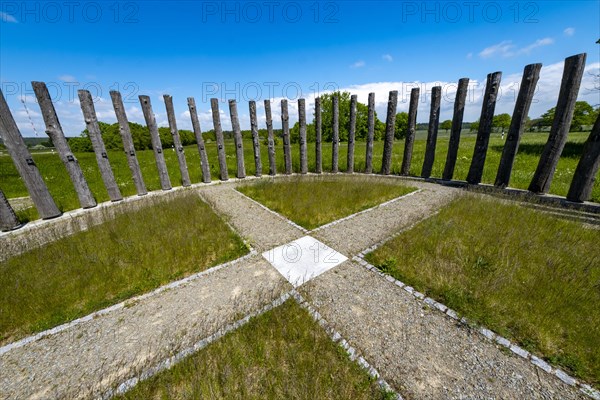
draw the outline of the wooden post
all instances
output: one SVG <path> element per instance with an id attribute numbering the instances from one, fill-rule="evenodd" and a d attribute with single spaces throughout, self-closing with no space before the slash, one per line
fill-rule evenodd
<path id="1" fill-rule="evenodd" d="M 506 141 L 504 145 L 502 154 L 498 170 L 495 181 L 495 186 L 503 188 L 507 187 L 509 183 L 514 161 L 524 129 L 530 106 L 533 98 L 542 64 L 530 64 L 525 67 L 522 78 L 521 85 L 513 113 Z"/>
<path id="2" fill-rule="evenodd" d="M 163 152 L 162 145 L 159 134 L 158 129 L 149 96 L 140 95 L 139 98 L 146 123 L 150 133 L 152 146 L 158 171 L 160 181 L 162 190 L 169 190 L 173 188 L 171 184 Z"/>
<path id="3" fill-rule="evenodd" d="M 234 135 L 234 140 L 236 151 L 237 168 L 236 177 L 240 179 L 245 178 L 246 176 L 244 160 L 243 144 L 240 126 L 238 117 L 237 108 L 237 104 L 235 99 L 231 99 L 229 102 L 229 106 L 232 128 Z"/>
<path id="4" fill-rule="evenodd" d="M 281 116 L 282 120 L 282 124 L 283 144 L 284 152 L 285 174 L 292 174 L 292 164 L 290 142 L 289 120 L 288 109 L 288 105 L 287 100 L 281 100 L 281 106 L 282 112 Z"/>
<path id="5" fill-rule="evenodd" d="M 397 101 L 398 91 L 390 91 L 387 110 L 386 127 L 384 146 L 382 161 L 381 174 L 385 175 L 389 175 L 391 170 L 391 162 L 393 146 L 395 126 L 395 121 L 397 105 Z"/>
<path id="6" fill-rule="evenodd" d="M 357 101 L 357 95 L 352 95 L 350 103 L 350 120 L 348 142 L 347 167 L 347 173 L 354 173 L 354 147 L 356 128 Z"/>
<path id="7" fill-rule="evenodd" d="M 99 167 L 102 179 L 110 197 L 111 201 L 115 202 L 123 199 L 120 191 L 113 174 L 108 157 L 107 151 L 102 138 L 102 133 L 99 126 L 92 97 L 89 91 L 85 90 L 78 90 L 78 94 L 82 111 L 88 132 L 96 157 L 97 163 Z"/>
<path id="8" fill-rule="evenodd" d="M 180 137 L 177 126 L 173 104 L 172 96 L 165 94 L 163 97 L 166 109 L 169 126 L 173 141 L 173 145 L 177 156 L 181 177 L 182 186 L 186 187 L 191 185 L 188 169 L 183 146 Z"/>
<path id="9" fill-rule="evenodd" d="M 316 136 L 315 145 L 315 150 L 316 162 L 315 171 L 318 175 L 322 173 L 322 133 L 321 98 L 316 96 L 315 101 L 315 132 Z"/>
<path id="10" fill-rule="evenodd" d="M 574 109 L 585 65 L 586 54 L 584 53 L 566 58 L 558 101 L 555 111 L 555 115 L 548 140 L 543 150 L 536 170 L 533 178 L 528 189 L 533 193 L 544 194 L 548 192 L 559 159 L 566 142 L 573 116 Z"/>
<path id="11" fill-rule="evenodd" d="M 441 96 L 441 86 L 436 86 L 432 88 L 430 116 L 428 127 L 428 132 L 425 155 L 422 170 L 421 177 L 426 178 L 430 178 L 435 157 L 435 153 L 438 131 Z"/>
<path id="12" fill-rule="evenodd" d="M 582 202 L 590 199 L 596 175 L 600 166 L 600 115 L 596 120 L 591 132 L 584 146 L 582 154 L 578 164 L 567 196 L 567 200 L 575 202 Z"/>
<path id="13" fill-rule="evenodd" d="M 251 130 L 253 142 L 253 146 L 255 166 L 255 176 L 260 177 L 262 174 L 262 164 L 260 150 L 260 140 L 258 130 L 258 125 L 256 111 L 256 102 L 252 100 L 253 101 L 249 101 L 249 110 L 250 116 Z"/>
<path id="14" fill-rule="evenodd" d="M 268 136 L 267 139 L 268 147 L 269 169 L 269 175 L 274 176 L 277 174 L 276 167 L 276 163 L 275 148 L 273 127 L 272 118 L 271 107 L 270 100 L 266 99 L 268 100 L 264 100 L 265 111 L 267 131 Z"/>
<path id="15" fill-rule="evenodd" d="M 332 98 L 333 115 L 332 122 L 332 169 L 332 173 L 337 173 L 339 170 L 338 162 L 339 154 L 339 101 L 339 96 L 334 94 Z"/>
<path id="16" fill-rule="evenodd" d="M 408 129 L 406 137 L 402 164 L 400 173 L 403 175 L 409 175 L 412 159 L 413 150 L 416 132 L 416 124 L 418 105 L 420 90 L 419 88 L 414 88 L 411 90 L 410 105 L 409 103 Z"/>
<path id="17" fill-rule="evenodd" d="M 480 118 L 480 122 L 473 156 L 467 178 L 467 182 L 471 184 L 478 184 L 481 182 L 492 125 L 493 117 L 501 79 L 501 72 L 497 72 L 488 74 Z"/>
<path id="18" fill-rule="evenodd" d="M 46 128 L 46 132 L 51 139 L 56 149 L 63 164 L 64 164 L 77 195 L 80 204 L 82 208 L 90 208 L 95 207 L 97 203 L 87 183 L 77 159 L 71 150 L 66 139 L 47 88 L 45 82 L 31 82 L 40 107 Z"/>
<path id="19" fill-rule="evenodd" d="M 128 120 L 126 114 L 121 95 L 119 91 L 110 91 L 110 94 L 115 112 L 120 128 L 120 133 L 128 163 L 136 189 L 138 195 L 142 196 L 147 194 L 147 190 L 142 176 L 133 141 Z"/>
<path id="20" fill-rule="evenodd" d="M 373 165 L 372 167 L 373 147 L 374 136 L 375 120 L 375 93 L 371 92 L 368 96 L 368 127 L 366 147 L 365 168 L 365 173 L 370 174 L 372 173 Z"/>
<path id="21" fill-rule="evenodd" d="M 226 159 L 226 155 L 225 151 L 223 134 L 220 119 L 219 106 L 217 98 L 211 98 L 211 106 L 213 122 L 217 145 L 220 173 L 220 178 L 222 181 L 226 181 L 229 179 L 228 174 L 228 169 Z"/>
<path id="22" fill-rule="evenodd" d="M 211 183 L 211 176 L 210 167 L 205 147 L 204 139 L 203 138 L 200 124 L 199 122 L 195 100 L 193 97 L 188 97 L 188 106 L 190 113 L 191 120 L 195 136 L 197 143 L 198 150 L 200 155 L 201 161 L 202 178 L 204 183 Z"/>
<path id="23" fill-rule="evenodd" d="M 452 180 L 455 168 L 460 141 L 465 104 L 468 90 L 469 78 L 461 78 L 458 83 L 454 106 L 454 111 L 452 120 L 452 124 L 447 155 L 444 170 L 442 175 L 442 179 L 447 180 Z"/>
<path id="24" fill-rule="evenodd" d="M 62 214 L 56 205 L 24 141 L 16 124 L 1 90 L 0 91 L 0 136 L 9 153 L 18 172 L 22 179 L 41 218 L 46 219 L 57 217 Z"/>
<path id="25" fill-rule="evenodd" d="M 0 190 L 0 230 L 4 232 L 16 229 L 20 227 L 21 225 L 13 209 L 6 198 L 2 190 Z"/>
<path id="26" fill-rule="evenodd" d="M 299 125 L 299 130 L 300 152 L 300 170 L 301 174 L 305 174 L 308 172 L 307 149 L 307 133 L 306 118 L 305 103 L 305 99 L 298 99 Z"/>

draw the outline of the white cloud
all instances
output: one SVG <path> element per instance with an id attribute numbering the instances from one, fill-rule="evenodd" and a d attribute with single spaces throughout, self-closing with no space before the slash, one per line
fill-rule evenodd
<path id="1" fill-rule="evenodd" d="M 575 33 L 575 28 L 571 27 L 565 28 L 563 32 L 565 36 L 573 36 Z"/>
<path id="2" fill-rule="evenodd" d="M 389 62 L 393 62 L 393 57 L 389 54 L 384 54 L 383 56 L 382 54 L 382 59 Z"/>
<path id="3" fill-rule="evenodd" d="M 68 74 L 64 74 L 64 75 L 59 76 L 58 80 L 59 79 L 64 82 L 77 82 L 77 79 L 73 76 Z"/>
<path id="4" fill-rule="evenodd" d="M 366 65 L 365 61 L 361 60 L 358 61 L 354 63 L 349 67 L 353 68 L 361 68 L 365 66 Z"/>
<path id="5" fill-rule="evenodd" d="M 9 14 L 4 12 L 0 12 L 0 21 L 10 23 L 18 23 L 18 20 L 13 16 Z"/>
<path id="6" fill-rule="evenodd" d="M 550 38 L 542 38 L 544 39 L 539 39 L 529 45 L 519 48 L 510 40 L 506 40 L 494 45 L 488 47 L 482 50 L 479 54 L 480 57 L 485 59 L 497 56 L 505 58 L 518 56 L 524 54 L 530 54 L 531 51 L 536 48 L 550 45 L 554 43 L 554 39 Z"/>

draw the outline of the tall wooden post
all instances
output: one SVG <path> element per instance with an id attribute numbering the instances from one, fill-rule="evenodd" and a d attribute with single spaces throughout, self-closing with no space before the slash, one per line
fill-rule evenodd
<path id="1" fill-rule="evenodd" d="M 262 174 L 262 163 L 260 151 L 260 140 L 259 136 L 256 109 L 256 102 L 252 100 L 253 101 L 249 101 L 249 111 L 250 117 L 251 131 L 253 143 L 253 147 L 255 166 L 255 176 L 260 177 Z"/>
<path id="2" fill-rule="evenodd" d="M 175 151 L 177 156 L 181 177 L 182 186 L 186 187 L 191 185 L 188 169 L 183 146 L 180 137 L 177 126 L 173 104 L 172 96 L 165 94 L 163 97 L 166 109 L 168 121 Z"/>
<path id="3" fill-rule="evenodd" d="M 58 153 L 61 160 L 65 167 L 76 192 L 80 204 L 82 208 L 90 208 L 95 207 L 97 203 L 87 183 L 77 159 L 71 150 L 66 139 L 47 88 L 45 82 L 32 82 L 32 86 L 39 104 L 46 128 L 46 132 L 51 139 Z"/>
<path id="4" fill-rule="evenodd" d="M 244 158 L 243 145 L 242 137 L 241 132 L 237 110 L 237 104 L 235 99 L 231 99 L 229 102 L 230 115 L 233 133 L 234 133 L 234 142 L 236 150 L 237 172 L 236 177 L 240 179 L 246 177 Z"/>
<path id="5" fill-rule="evenodd" d="M 229 179 L 228 172 L 223 134 L 220 120 L 220 116 L 218 100 L 217 98 L 211 98 L 211 106 L 213 122 L 217 145 L 219 163 L 220 173 L 220 178 L 222 181 L 226 181 Z"/>
<path id="6" fill-rule="evenodd" d="M 332 98 L 333 115 L 332 124 L 333 124 L 332 128 L 333 132 L 332 137 L 332 172 L 336 174 L 339 170 L 338 162 L 339 154 L 339 99 L 338 95 L 334 94 Z"/>
<path id="7" fill-rule="evenodd" d="M 386 123 L 386 129 L 382 161 L 381 174 L 385 175 L 389 175 L 391 170 L 391 164 L 394 136 L 398 91 L 390 91 L 389 94 Z"/>
<path id="8" fill-rule="evenodd" d="M 435 155 L 436 145 L 438 132 L 441 97 L 441 86 L 436 86 L 432 88 L 430 115 L 428 127 L 428 133 L 424 161 L 422 169 L 421 177 L 428 178 L 431 176 Z"/>
<path id="9" fill-rule="evenodd" d="M 357 95 L 352 95 L 350 103 L 350 112 L 349 131 L 348 142 L 347 165 L 347 173 L 354 173 L 354 149 L 356 129 L 357 99 Z"/>
<path id="10" fill-rule="evenodd" d="M 206 151 L 205 144 L 202 134 L 201 127 L 199 122 L 195 100 L 193 97 L 188 97 L 187 101 L 194 133 L 197 143 L 198 150 L 200 155 L 201 161 L 202 178 L 204 183 L 211 183 L 211 176 L 210 167 Z"/>
<path id="11" fill-rule="evenodd" d="M 400 173 L 403 175 L 409 175 L 411 166 L 413 150 L 416 132 L 416 124 L 418 105 L 420 90 L 419 88 L 413 88 L 411 91 L 410 104 L 409 102 L 408 128 L 406 137 L 402 164 Z"/>
<path id="12" fill-rule="evenodd" d="M 301 174 L 305 174 L 308 172 L 307 149 L 307 133 L 306 118 L 305 103 L 305 99 L 298 99 L 299 125 L 300 157 L 300 170 Z"/>
<path id="13" fill-rule="evenodd" d="M 288 102 L 284 98 L 281 102 L 281 106 L 282 114 L 281 112 L 282 124 L 283 146 L 284 152 L 285 174 L 292 174 L 292 164 L 290 142 L 289 120 L 288 109 Z"/>
<path id="14" fill-rule="evenodd" d="M 555 115 L 548 140 L 543 150 L 536 170 L 533 178 L 529 186 L 529 190 L 535 193 L 544 194 L 548 192 L 561 154 L 567 141 L 567 137 L 573 117 L 574 109 L 582 78 L 585 66 L 586 54 L 584 53 L 566 58 L 558 101 L 555 110 Z"/>
<path id="15" fill-rule="evenodd" d="M 171 183 L 163 153 L 162 145 L 159 134 L 149 95 L 140 95 L 139 99 L 147 126 L 149 130 L 153 150 L 157 167 L 162 190 L 168 190 L 172 189 Z"/>
<path id="16" fill-rule="evenodd" d="M 481 182 L 492 125 L 493 117 L 501 79 L 502 72 L 497 72 L 488 74 L 480 119 L 479 127 L 473 156 L 467 178 L 467 182 L 471 184 L 478 184 Z"/>
<path id="17" fill-rule="evenodd" d="M 274 176 L 277 174 L 276 165 L 275 146 L 271 107 L 270 100 L 266 99 L 268 100 L 264 100 L 265 112 L 266 120 L 268 149 L 269 167 L 269 175 Z"/>
<path id="18" fill-rule="evenodd" d="M 78 90 L 81 108 L 85 119 L 86 125 L 102 178 L 110 198 L 113 202 L 123 200 L 122 196 L 113 174 L 108 157 L 107 151 L 102 138 L 102 133 L 99 126 L 92 97 L 89 91 L 85 90 Z"/>
<path id="19" fill-rule="evenodd" d="M 498 170 L 495 181 L 495 186 L 503 188 L 508 186 L 514 161 L 525 126 L 530 106 L 534 95 L 542 64 L 531 64 L 526 66 L 524 70 L 519 92 L 513 113 L 506 141 L 504 145 L 502 154 Z"/>
<path id="20" fill-rule="evenodd" d="M 459 80 L 454 105 L 454 112 L 452 122 L 452 126 L 449 141 L 448 151 L 445 165 L 442 177 L 445 180 L 452 180 L 455 168 L 460 141 L 460 136 L 462 129 L 462 125 L 466 98 L 468 90 L 469 78 L 462 78 Z"/>
<path id="21" fill-rule="evenodd" d="M 373 169 L 372 161 L 373 155 L 374 127 L 375 129 L 375 93 L 371 92 L 368 96 L 368 126 L 366 146 L 365 167 L 365 173 L 371 174 Z"/>
<path id="22" fill-rule="evenodd" d="M 584 146 L 581 158 L 578 164 L 567 196 L 567 200 L 577 202 L 582 202 L 590 199 L 596 175 L 600 166 L 600 115 L 596 120 L 591 132 Z"/>
<path id="23" fill-rule="evenodd" d="M 316 160 L 315 171 L 318 175 L 322 173 L 322 121 L 321 98 L 317 97 L 315 100 L 315 132 L 316 136 L 315 143 L 315 152 Z"/>
<path id="24" fill-rule="evenodd" d="M 121 95 L 119 91 L 111 91 L 110 94 L 115 112 L 120 128 L 120 133 L 124 147 L 124 151 L 127 157 L 128 165 L 131 172 L 138 196 L 142 196 L 147 194 L 147 190 L 142 176 L 133 141 L 128 120 L 126 114 Z"/>
<path id="25" fill-rule="evenodd" d="M 13 230 L 20 227 L 21 225 L 13 209 L 6 198 L 2 190 L 0 190 L 0 231 L 8 231 Z"/>

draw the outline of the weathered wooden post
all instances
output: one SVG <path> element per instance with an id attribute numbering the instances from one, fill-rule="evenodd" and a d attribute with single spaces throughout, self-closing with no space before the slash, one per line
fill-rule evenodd
<path id="1" fill-rule="evenodd" d="M 78 90 L 78 94 L 82 111 L 88 132 L 96 157 L 97 163 L 99 167 L 102 179 L 108 192 L 111 201 L 115 202 L 123 199 L 113 174 L 108 157 L 107 151 L 102 138 L 102 133 L 99 126 L 92 97 L 89 91 L 85 90 Z"/>
<path id="2" fill-rule="evenodd" d="M 334 94 L 332 98 L 333 115 L 332 122 L 332 173 L 337 173 L 339 170 L 338 162 L 339 154 L 339 99 L 338 95 Z"/>
<path id="3" fill-rule="evenodd" d="M 260 177 L 262 174 L 262 163 L 260 151 L 260 140 L 258 130 L 258 126 L 256 110 L 256 102 L 252 100 L 253 101 L 249 101 L 249 111 L 250 117 L 251 131 L 253 142 L 253 147 L 255 166 L 255 176 Z"/>
<path id="4" fill-rule="evenodd" d="M 540 194 L 544 194 L 548 192 L 559 159 L 566 142 L 573 116 L 574 109 L 585 65 L 586 54 L 584 53 L 566 58 L 558 101 L 555 111 L 555 115 L 548 140 L 543 150 L 536 170 L 533 178 L 529 186 L 529 191 Z"/>
<path id="5" fill-rule="evenodd" d="M 265 111 L 267 132 L 268 153 L 269 163 L 269 175 L 274 176 L 277 174 L 276 165 L 275 147 L 272 117 L 270 100 L 266 99 L 268 100 L 264 100 Z"/>
<path id="6" fill-rule="evenodd" d="M 63 164 L 64 164 L 77 195 L 80 204 L 82 208 L 90 208 L 95 207 L 97 203 L 89 187 L 77 160 L 70 148 L 66 139 L 47 88 L 45 82 L 32 82 L 32 86 L 39 104 L 46 128 L 46 132 L 51 139 L 56 149 Z"/>
<path id="7" fill-rule="evenodd" d="M 188 169 L 183 146 L 180 137 L 177 126 L 173 104 L 172 96 L 165 94 L 163 97 L 166 109 L 170 132 L 173 139 L 173 145 L 177 156 L 181 177 L 182 186 L 186 187 L 191 185 Z"/>
<path id="8" fill-rule="evenodd" d="M 308 171 L 307 148 L 307 133 L 306 118 L 305 103 L 305 99 L 298 99 L 299 125 L 300 157 L 300 170 L 301 174 L 306 174 Z"/>
<path id="9" fill-rule="evenodd" d="M 172 189 L 171 183 L 163 153 L 162 146 L 158 130 L 150 99 L 150 97 L 145 95 L 140 95 L 139 99 L 147 126 L 151 137 L 151 141 L 157 167 L 162 190 L 168 190 Z"/>
<path id="10" fill-rule="evenodd" d="M 419 88 L 412 88 L 409 106 L 408 125 L 407 134 L 405 140 L 405 144 L 401 169 L 401 175 L 409 175 L 412 159 L 413 150 L 416 132 L 416 124 L 418 105 L 420 90 Z"/>
<path id="11" fill-rule="evenodd" d="M 348 143 L 347 166 L 347 173 L 354 173 L 354 147 L 356 128 L 357 101 L 357 95 L 352 95 L 350 103 L 350 113 L 349 130 Z"/>
<path id="12" fill-rule="evenodd" d="M 506 141 L 504 145 L 500 162 L 494 185 L 501 188 L 507 187 L 509 183 L 514 161 L 524 129 L 530 106 L 534 95 L 542 64 L 530 64 L 525 67 L 522 78 L 521 85 L 513 113 Z"/>
<path id="13" fill-rule="evenodd" d="M 10 155 L 16 168 L 20 175 L 41 218 L 46 219 L 57 217 L 61 215 L 61 212 L 56 205 L 30 153 L 29 152 L 11 113 L 2 91 L 0 89 L 0 136 Z"/>
<path id="14" fill-rule="evenodd" d="M 397 106 L 397 101 L 398 91 L 390 91 L 387 110 L 386 125 L 386 129 L 382 161 L 381 174 L 385 175 L 389 175 L 391 170 L 391 163 L 394 138 L 396 112 Z"/>
<path id="15" fill-rule="evenodd" d="M 142 176 L 133 141 L 128 120 L 126 114 L 121 95 L 119 91 L 110 91 L 110 94 L 115 112 L 120 128 L 120 134 L 129 166 L 137 193 L 140 196 L 147 194 L 147 190 Z"/>
<path id="16" fill-rule="evenodd" d="M 441 86 L 436 86 L 432 88 L 430 115 L 428 127 L 428 132 L 425 155 L 422 170 L 421 177 L 426 178 L 430 178 L 435 157 L 436 144 L 438 132 L 441 95 Z"/>
<path id="17" fill-rule="evenodd" d="M 468 90 L 469 78 L 461 78 L 458 83 L 454 106 L 454 111 L 452 120 L 452 124 L 445 166 L 442 176 L 442 179 L 447 180 L 452 180 L 455 168 L 460 141 L 460 136 L 462 129 L 462 125 L 466 98 Z"/>
<path id="18" fill-rule="evenodd" d="M 481 182 L 492 125 L 493 117 L 501 79 L 502 72 L 497 72 L 488 74 L 480 119 L 479 127 L 473 156 L 467 178 L 467 182 L 471 184 L 478 184 Z"/>
<path id="19" fill-rule="evenodd" d="M 596 120 L 591 132 L 587 140 L 584 145 L 582 155 L 577 167 L 567 196 L 567 200 L 575 202 L 582 202 L 590 199 L 596 175 L 600 166 L 600 115 Z"/>
<path id="20" fill-rule="evenodd" d="M 316 136 L 315 143 L 315 152 L 316 160 L 315 171 L 318 175 L 322 173 L 322 119 L 321 112 L 322 114 L 321 105 L 321 98 L 316 96 L 315 101 L 315 132 Z"/>
<path id="21" fill-rule="evenodd" d="M 225 181 L 229 180 L 228 171 L 224 142 L 224 139 L 220 119 L 219 106 L 217 98 L 211 98 L 211 106 L 213 122 L 217 145 L 219 163 L 220 173 L 220 180 Z"/>
<path id="22" fill-rule="evenodd" d="M 292 164 L 290 142 L 289 120 L 288 109 L 288 102 L 284 98 L 281 102 L 281 108 L 282 112 L 281 116 L 282 120 L 282 130 L 283 140 L 284 156 L 285 170 L 285 174 L 292 174 Z"/>
<path id="23" fill-rule="evenodd" d="M 13 230 L 19 228 L 21 225 L 13 209 L 6 198 L 2 190 L 0 190 L 0 231 L 4 231 L 2 232 Z"/>
<path id="24" fill-rule="evenodd" d="M 365 173 L 370 174 L 372 173 L 373 165 L 372 167 L 373 149 L 374 133 L 375 123 L 375 119 L 374 115 L 375 111 L 375 93 L 371 92 L 368 96 L 368 128 L 366 145 L 365 168 Z"/>
<path id="25" fill-rule="evenodd" d="M 237 110 L 237 104 L 235 99 L 231 99 L 229 102 L 229 106 L 232 128 L 234 135 L 234 142 L 236 150 L 236 154 L 237 168 L 236 177 L 240 179 L 245 178 L 246 176 L 244 159 L 243 144 L 241 132 Z"/>
<path id="26" fill-rule="evenodd" d="M 202 178 L 204 183 L 211 183 L 211 176 L 210 167 L 206 151 L 205 144 L 202 134 L 201 127 L 199 122 L 195 100 L 193 97 L 188 97 L 187 101 L 194 133 L 197 143 L 198 150 L 200 155 L 201 161 Z"/>

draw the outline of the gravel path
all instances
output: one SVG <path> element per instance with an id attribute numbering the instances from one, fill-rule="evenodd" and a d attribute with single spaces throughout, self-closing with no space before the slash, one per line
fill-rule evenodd
<path id="1" fill-rule="evenodd" d="M 588 399 L 585 395 L 519 357 L 501 349 L 478 333 L 450 318 L 436 309 L 431 309 L 424 303 L 384 278 L 351 261 L 347 262 L 307 283 L 300 291 L 328 322 L 378 370 L 389 384 L 401 393 L 404 399 Z"/>

